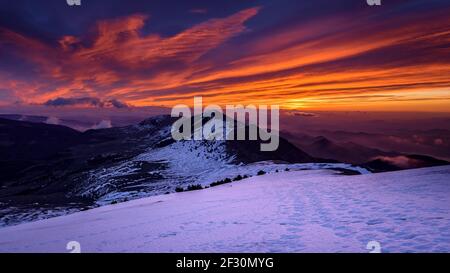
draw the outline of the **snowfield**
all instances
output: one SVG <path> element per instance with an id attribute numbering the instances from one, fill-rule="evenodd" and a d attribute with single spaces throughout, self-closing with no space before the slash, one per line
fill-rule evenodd
<path id="1" fill-rule="evenodd" d="M 106 206 L 65 216 L 0 229 L 0 252 L 69 252 L 65 247 L 70 240 L 80 242 L 82 252 L 370 252 L 366 248 L 368 241 L 378 241 L 382 252 L 450 252 L 450 166 L 445 166 L 378 174 L 367 174 L 350 176 L 338 175 L 332 170 L 307 170 L 273 173 L 198 191 L 178 193 L 150 197 L 119 204 Z"/>

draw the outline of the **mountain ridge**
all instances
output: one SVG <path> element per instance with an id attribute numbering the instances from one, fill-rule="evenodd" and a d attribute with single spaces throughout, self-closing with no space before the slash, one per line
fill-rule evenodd
<path id="1" fill-rule="evenodd" d="M 267 154 L 259 151 L 259 142 L 186 141 L 176 142 L 171 139 L 171 125 L 176 119 L 166 115 L 162 115 L 146 119 L 135 125 L 91 130 L 80 132 L 64 126 L 22 121 L 13 121 L 0 118 L 0 150 L 3 154 L 0 181 L 0 219 L 2 214 L 1 208 L 6 209 L 12 204 L 28 209 L 43 206 L 51 210 L 55 207 L 65 207 L 73 202 L 74 207 L 82 208 L 96 206 L 101 199 L 101 204 L 168 192 L 173 192 L 177 186 L 192 183 L 198 183 L 198 177 L 217 172 L 222 168 L 228 170 L 227 176 L 237 171 L 237 166 L 243 166 L 260 161 L 272 160 L 289 163 L 314 162 L 314 159 L 285 140 L 280 141 L 281 151 L 287 151 L 291 153 L 277 152 Z M 180 165 L 192 162 L 197 162 L 193 170 L 186 170 L 173 165 L 177 159 Z M 213 179 L 224 179 L 220 175 Z M 18 149 L 24 152 L 17 153 Z M 189 155 L 184 158 L 180 155 Z"/>

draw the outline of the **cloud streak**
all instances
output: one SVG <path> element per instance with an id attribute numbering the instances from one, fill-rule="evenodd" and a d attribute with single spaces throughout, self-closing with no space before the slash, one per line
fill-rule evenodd
<path id="1" fill-rule="evenodd" d="M 98 98 L 91 97 L 75 98 L 64 98 L 60 97 L 55 99 L 49 100 L 42 105 L 56 107 L 74 106 L 83 107 L 116 108 L 120 109 L 129 107 L 129 105 L 116 99 L 102 100 Z"/>

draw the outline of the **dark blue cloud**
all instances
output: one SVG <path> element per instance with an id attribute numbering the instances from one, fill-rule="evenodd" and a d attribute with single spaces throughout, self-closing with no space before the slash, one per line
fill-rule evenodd
<path id="1" fill-rule="evenodd" d="M 70 98 L 60 98 L 62 97 L 50 100 L 44 103 L 45 106 L 52 106 L 56 107 L 71 106 L 82 106 L 101 107 L 99 108 L 108 107 L 121 108 L 125 108 L 129 107 L 127 104 L 116 99 L 102 100 L 98 98 L 92 97 Z"/>
<path id="2" fill-rule="evenodd" d="M 383 16 L 394 16 L 399 13 L 416 12 L 425 6 L 430 9 L 448 6 L 448 0 L 413 0 L 409 1 L 399 0 L 382 1 L 383 5 L 379 7 L 370 7 L 366 4 L 366 0 L 344 0 L 340 1 L 328 0 L 302 0 L 249 0 L 245 1 L 231 0 L 195 0 L 191 1 L 159 0 L 135 0 L 131 1 L 115 0 L 82 0 L 82 6 L 68 6 L 65 0 L 48 0 L 44 1 L 26 0 L 17 1 L 5 0 L 0 0 L 0 27 L 4 27 L 53 44 L 63 35 L 83 36 L 97 21 L 138 13 L 150 15 L 150 19 L 143 29 L 143 34 L 157 33 L 163 36 L 170 36 L 208 19 L 224 17 L 243 9 L 258 6 L 264 7 L 258 15 L 248 23 L 255 32 L 264 31 L 294 23 L 298 23 L 319 17 L 364 10 L 368 12 L 368 16 L 380 13 L 374 11 L 383 10 Z M 206 12 L 192 12 L 193 10 Z"/>

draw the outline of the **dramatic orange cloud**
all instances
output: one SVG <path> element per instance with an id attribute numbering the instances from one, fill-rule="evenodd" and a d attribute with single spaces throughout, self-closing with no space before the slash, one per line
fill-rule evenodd
<path id="1" fill-rule="evenodd" d="M 56 44 L 46 43 L 5 28 L 0 28 L 0 48 L 9 48 L 21 58 L 32 64 L 32 75 L 28 78 L 17 78 L 12 73 L 0 72 L 0 90 L 8 90 L 25 103 L 42 103 L 57 98 L 97 97 L 105 100 L 117 99 L 136 106 L 172 106 L 179 103 L 192 104 L 194 95 L 203 95 L 205 103 L 230 104 L 279 104 L 282 108 L 293 109 L 355 110 L 399 110 L 450 111 L 450 48 L 450 21 L 447 10 L 417 15 L 413 18 L 399 16 L 393 19 L 376 22 L 372 21 L 365 15 L 343 15 L 330 18 L 323 18 L 268 31 L 264 33 L 252 33 L 252 29 L 247 26 L 250 20 L 257 17 L 261 9 L 256 7 L 243 10 L 224 18 L 211 19 L 192 26 L 174 35 L 143 34 L 144 27 L 152 21 L 151 15 L 138 14 L 98 22 L 86 37 L 62 36 Z M 237 42 L 233 39 L 254 34 L 252 38 Z"/>

